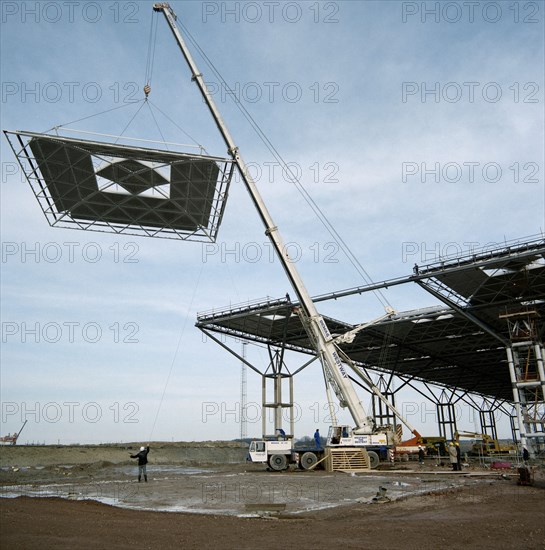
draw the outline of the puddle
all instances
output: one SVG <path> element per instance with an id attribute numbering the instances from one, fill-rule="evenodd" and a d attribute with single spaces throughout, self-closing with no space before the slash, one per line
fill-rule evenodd
<path id="1" fill-rule="evenodd" d="M 148 475 L 158 475 L 163 474 L 182 475 L 212 474 L 215 471 L 194 467 L 188 467 L 172 465 L 148 464 L 147 469 Z M 113 471 L 119 473 L 126 475 L 134 476 L 138 471 L 137 465 L 133 464 L 131 465 L 117 466 L 113 468 Z"/>
<path id="2" fill-rule="evenodd" d="M 0 486 L 0 497 L 7 498 L 26 497 L 55 497 L 72 500 L 91 500 L 122 508 L 137 510 L 240 516 L 251 514 L 245 507 L 257 503 L 286 504 L 285 515 L 293 515 L 358 503 L 370 503 L 381 486 L 387 489 L 386 495 L 391 501 L 445 490 L 452 486 L 453 479 L 434 479 L 433 485 L 423 482 L 420 478 L 394 477 L 383 475 L 361 476 L 290 474 L 282 476 L 268 475 L 258 472 L 229 472 L 169 464 L 150 464 L 148 468 L 148 482 L 137 482 L 137 466 L 124 464 L 110 466 L 82 473 L 80 477 L 66 478 L 64 472 L 53 475 L 47 480 L 38 479 L 30 483 L 25 475 L 17 484 Z M 457 485 L 468 484 L 459 478 Z"/>

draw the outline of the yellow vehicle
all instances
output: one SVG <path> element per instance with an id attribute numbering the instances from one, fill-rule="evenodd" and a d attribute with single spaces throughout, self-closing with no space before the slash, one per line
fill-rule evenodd
<path id="1" fill-rule="evenodd" d="M 458 443 L 460 438 L 460 437 L 476 439 L 472 446 L 470 454 L 474 455 L 483 456 L 510 454 L 516 454 L 517 450 L 517 446 L 510 444 L 500 444 L 499 441 L 486 434 L 462 431 L 455 433 L 455 438 Z"/>

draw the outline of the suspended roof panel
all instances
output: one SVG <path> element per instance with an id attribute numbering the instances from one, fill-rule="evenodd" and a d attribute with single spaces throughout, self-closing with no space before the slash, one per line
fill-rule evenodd
<path id="1" fill-rule="evenodd" d="M 214 241 L 220 224 L 234 165 L 230 159 L 76 139 L 59 136 L 26 132 L 6 132 L 9 141 L 42 208 L 51 225 L 111 232 L 199 240 Z"/>

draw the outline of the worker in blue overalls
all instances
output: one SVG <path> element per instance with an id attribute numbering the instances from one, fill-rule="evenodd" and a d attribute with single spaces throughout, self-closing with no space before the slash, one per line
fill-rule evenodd
<path id="1" fill-rule="evenodd" d="M 317 450 L 321 448 L 321 438 L 320 436 L 319 429 L 316 429 L 315 433 L 314 434 L 314 439 Z"/>

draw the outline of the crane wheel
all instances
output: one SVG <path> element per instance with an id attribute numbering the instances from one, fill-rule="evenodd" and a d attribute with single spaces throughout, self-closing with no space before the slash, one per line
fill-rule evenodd
<path id="1" fill-rule="evenodd" d="M 368 455 L 371 469 L 376 469 L 380 463 L 380 459 L 378 454 L 376 452 L 372 451 L 368 451 Z"/>
<path id="2" fill-rule="evenodd" d="M 307 470 L 311 469 L 317 462 L 318 460 L 316 454 L 312 452 L 305 452 L 301 457 L 300 461 L 300 465 L 302 469 Z"/>
<path id="3" fill-rule="evenodd" d="M 286 469 L 287 467 L 287 460 L 286 455 L 272 455 L 269 460 L 269 464 L 272 469 L 276 471 L 281 471 Z"/>

